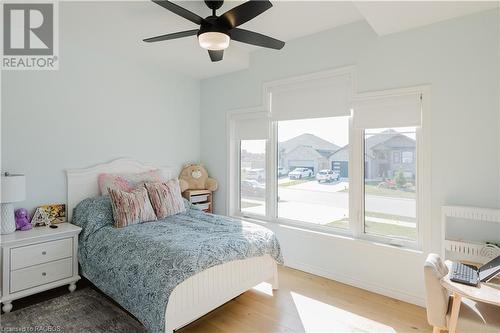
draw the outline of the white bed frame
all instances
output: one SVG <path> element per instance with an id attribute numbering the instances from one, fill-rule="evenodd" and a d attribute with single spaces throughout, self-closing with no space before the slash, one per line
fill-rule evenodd
<path id="1" fill-rule="evenodd" d="M 212 267 L 193 276 L 178 285 L 171 294 L 166 309 L 166 320 L 165 333 L 170 333 L 190 323 L 260 283 L 266 281 L 271 283 L 273 291 L 278 289 L 278 280 L 277 263 L 268 255 L 235 261 Z M 74 207 L 83 199 L 99 195 L 99 190 L 97 180 L 99 173 L 135 173 L 149 171 L 155 169 L 161 169 L 167 179 L 172 177 L 172 169 L 168 167 L 160 167 L 146 164 L 130 159 L 118 159 L 108 163 L 101 164 L 88 168 L 67 170 L 67 201 L 69 222 L 71 220 Z"/>

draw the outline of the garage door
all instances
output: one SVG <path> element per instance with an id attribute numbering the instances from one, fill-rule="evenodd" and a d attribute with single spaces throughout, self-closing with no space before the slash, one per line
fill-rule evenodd
<path id="1" fill-rule="evenodd" d="M 290 172 L 291 171 L 292 171 L 296 168 L 308 168 L 312 170 L 314 173 L 314 161 L 310 160 L 289 160 L 288 164 Z"/>
<path id="2" fill-rule="evenodd" d="M 338 172 L 341 178 L 347 178 L 348 176 L 348 162 L 346 161 L 333 161 L 332 164 L 332 170 Z"/>

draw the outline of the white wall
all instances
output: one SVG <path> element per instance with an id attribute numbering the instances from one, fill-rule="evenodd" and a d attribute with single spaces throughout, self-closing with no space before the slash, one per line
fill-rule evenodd
<path id="1" fill-rule="evenodd" d="M 146 51 L 137 37 L 135 45 L 121 39 L 129 36 L 129 30 L 138 29 L 125 22 L 116 22 L 109 26 L 109 17 L 99 11 L 99 3 L 87 4 L 60 2 L 60 71 L 3 71 L 2 76 L 2 125 L 1 129 L 2 145 L 2 171 L 21 172 L 27 175 L 27 200 L 16 205 L 31 209 L 40 204 L 66 203 L 66 192 L 65 169 L 85 167 L 120 157 L 130 157 L 146 162 L 179 168 L 186 162 L 199 161 L 200 131 L 200 81 L 178 74 L 159 70 L 157 66 L 144 61 Z"/>
<path id="2" fill-rule="evenodd" d="M 349 65 L 356 65 L 358 77 L 357 90 L 361 92 L 427 84 L 432 86 L 431 116 L 432 174 L 431 212 L 432 224 L 431 244 L 434 251 L 440 250 L 440 207 L 444 204 L 459 204 L 500 207 L 499 75 L 499 11 L 493 10 L 379 38 L 365 22 L 354 23 L 311 36 L 289 42 L 282 51 L 259 51 L 251 58 L 251 67 L 247 70 L 202 81 L 201 90 L 201 158 L 213 176 L 219 180 L 221 186 L 215 197 L 216 213 L 226 213 L 226 114 L 229 110 L 259 106 L 262 102 L 262 84 L 267 81 Z M 423 303 L 422 254 L 330 236 L 313 234 L 282 226 L 271 225 L 280 239 L 288 265 L 306 270 L 417 303 Z"/>

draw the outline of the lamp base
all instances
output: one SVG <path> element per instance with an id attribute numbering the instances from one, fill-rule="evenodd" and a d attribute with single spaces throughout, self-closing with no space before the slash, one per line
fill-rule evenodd
<path id="1" fill-rule="evenodd" d="M 8 234 L 12 233 L 16 230 L 16 226 L 14 212 L 14 207 L 12 203 L 2 203 L 1 206 L 1 217 L 0 230 L 0 234 Z"/>

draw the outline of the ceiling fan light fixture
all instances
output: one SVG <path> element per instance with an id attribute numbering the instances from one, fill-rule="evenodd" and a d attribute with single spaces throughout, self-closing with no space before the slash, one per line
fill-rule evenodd
<path id="1" fill-rule="evenodd" d="M 230 36 L 224 33 L 220 32 L 204 32 L 198 36 L 199 45 L 203 48 L 208 50 L 217 51 L 224 50 L 229 47 L 230 40 Z"/>

